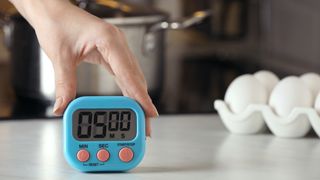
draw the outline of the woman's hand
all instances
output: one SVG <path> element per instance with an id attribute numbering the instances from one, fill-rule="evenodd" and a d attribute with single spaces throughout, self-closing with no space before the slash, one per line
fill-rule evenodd
<path id="1" fill-rule="evenodd" d="M 56 101 L 53 112 L 57 115 L 62 115 L 69 102 L 75 98 L 76 94 L 76 71 L 77 65 L 83 61 L 100 65 L 110 72 L 114 77 L 123 94 L 136 100 L 142 105 L 147 117 L 147 127 L 146 131 L 148 136 L 150 136 L 150 127 L 149 118 L 158 116 L 157 111 L 148 94 L 146 81 L 137 61 L 131 52 L 127 44 L 124 34 L 116 27 L 92 15 L 64 0 L 10 0 L 35 29 L 40 45 L 51 60 L 55 71 Z"/>

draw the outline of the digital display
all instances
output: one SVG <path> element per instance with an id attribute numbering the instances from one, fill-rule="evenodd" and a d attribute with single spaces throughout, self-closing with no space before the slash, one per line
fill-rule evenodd
<path id="1" fill-rule="evenodd" d="M 80 141 L 123 141 L 132 140 L 136 135 L 136 115 L 132 110 L 128 109 L 116 109 L 118 110 L 110 109 L 90 109 L 86 110 L 84 109 L 82 110 L 78 110 L 73 113 L 73 134 L 74 138 Z"/>

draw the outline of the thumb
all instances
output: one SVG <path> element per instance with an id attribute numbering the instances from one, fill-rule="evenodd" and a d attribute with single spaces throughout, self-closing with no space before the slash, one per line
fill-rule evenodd
<path id="1" fill-rule="evenodd" d="M 69 103 L 71 101 L 75 98 L 76 94 L 76 65 L 74 65 L 67 63 L 61 63 L 57 64 L 54 64 L 55 77 L 56 97 L 56 101 L 53 109 L 53 113 L 58 116 L 61 116 Z"/>

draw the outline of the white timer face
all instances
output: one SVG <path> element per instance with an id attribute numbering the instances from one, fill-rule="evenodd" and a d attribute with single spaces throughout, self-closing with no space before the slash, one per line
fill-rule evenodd
<path id="1" fill-rule="evenodd" d="M 82 109 L 76 111 L 73 113 L 72 128 L 73 137 L 79 141 L 128 141 L 134 139 L 136 135 L 136 116 L 134 112 L 130 109 Z"/>

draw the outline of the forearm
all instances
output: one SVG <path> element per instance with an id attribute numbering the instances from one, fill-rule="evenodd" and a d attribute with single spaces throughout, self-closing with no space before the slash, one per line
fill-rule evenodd
<path id="1" fill-rule="evenodd" d="M 10 1 L 17 9 L 24 18 L 34 27 L 36 27 L 39 21 L 43 21 L 47 18 L 51 18 L 60 14 L 60 13 L 64 13 L 71 4 L 68 0 L 10 0 Z"/>

